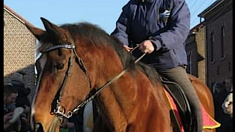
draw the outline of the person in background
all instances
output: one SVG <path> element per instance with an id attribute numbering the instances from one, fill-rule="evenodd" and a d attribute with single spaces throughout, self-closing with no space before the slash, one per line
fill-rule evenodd
<path id="1" fill-rule="evenodd" d="M 18 92 L 18 95 L 16 99 L 15 104 L 16 107 L 20 107 L 24 108 L 24 110 L 23 114 L 21 114 L 20 118 L 22 126 L 21 128 L 21 132 L 26 132 L 31 130 L 30 125 L 28 121 L 27 120 L 29 113 L 31 104 L 29 99 L 28 96 L 30 93 L 31 89 L 27 87 L 26 89 L 25 84 L 25 79 L 26 73 L 22 71 L 19 71 L 15 73 L 11 79 L 11 84 L 13 84 L 14 88 L 15 86 Z"/>
<path id="2" fill-rule="evenodd" d="M 154 67 L 163 77 L 171 81 L 178 83 L 185 93 L 190 103 L 193 115 L 196 121 L 194 121 L 197 127 L 188 129 L 197 129 L 196 132 L 202 132 L 202 117 L 199 99 L 192 85 L 186 72 L 187 60 L 187 55 L 185 49 L 185 41 L 188 36 L 190 28 L 190 13 L 187 4 L 184 0 L 131 0 L 122 8 L 122 12 L 117 21 L 115 30 L 110 35 L 114 37 L 121 41 L 125 49 L 128 51 L 132 50 L 134 47 L 138 46 L 137 50 L 132 51 L 132 53 L 135 57 L 139 57 L 144 53 L 148 53 L 141 61 L 149 65 Z"/>
<path id="3" fill-rule="evenodd" d="M 8 121 L 12 118 L 12 116 L 13 112 L 15 107 L 9 107 L 13 105 L 11 104 L 14 104 L 16 99 L 18 95 L 17 89 L 10 83 L 8 83 L 4 85 L 4 132 L 16 131 L 17 132 L 19 131 L 21 127 L 21 123 L 20 120 L 16 120 L 18 121 L 12 123 Z"/>
<path id="4" fill-rule="evenodd" d="M 233 91 L 229 91 L 231 92 L 228 94 L 221 107 L 223 108 L 223 112 L 226 114 L 229 114 L 232 119 L 233 117 Z"/>
<path id="5" fill-rule="evenodd" d="M 225 87 L 226 91 L 231 92 L 229 91 L 233 91 L 233 81 L 232 77 L 230 77 L 226 79 L 223 83 Z"/>
<path id="6" fill-rule="evenodd" d="M 28 121 L 27 120 L 29 114 L 30 108 L 30 102 L 28 96 L 30 93 L 31 89 L 29 88 L 25 88 L 25 87 L 24 83 L 20 82 L 17 80 L 12 80 L 11 82 L 16 89 L 17 89 L 18 95 L 15 102 L 15 107 L 20 107 L 24 108 L 24 110 L 23 114 L 21 114 L 20 118 L 22 126 L 21 128 L 21 132 L 25 132 L 30 131 L 30 125 Z"/>
<path id="7" fill-rule="evenodd" d="M 228 92 L 223 82 L 221 83 L 222 82 L 217 82 L 215 83 L 214 84 L 213 89 L 214 93 L 213 91 L 213 96 L 215 112 L 215 120 L 219 122 L 221 125 L 220 127 L 216 129 L 216 132 L 232 132 L 232 120 L 229 115 L 228 115 L 223 112 L 223 108 L 221 107 L 228 94 Z"/>

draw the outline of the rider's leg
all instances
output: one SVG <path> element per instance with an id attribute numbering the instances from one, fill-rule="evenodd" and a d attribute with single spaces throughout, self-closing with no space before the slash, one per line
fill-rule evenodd
<path id="1" fill-rule="evenodd" d="M 175 68 L 164 70 L 158 71 L 162 76 L 170 80 L 175 82 L 180 85 L 183 90 L 185 93 L 187 97 L 192 108 L 192 112 L 194 113 L 196 117 L 197 123 L 198 129 L 197 127 L 197 132 L 202 132 L 202 127 L 203 129 L 202 122 L 202 116 L 200 106 L 200 102 L 195 90 L 192 84 L 189 79 L 188 74 L 186 72 L 185 68 L 181 66 Z"/>

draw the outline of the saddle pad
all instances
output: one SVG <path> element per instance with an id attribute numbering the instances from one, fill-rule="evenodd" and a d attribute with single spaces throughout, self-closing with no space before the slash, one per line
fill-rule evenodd
<path id="1" fill-rule="evenodd" d="M 220 127 L 221 124 L 216 121 L 207 113 L 202 105 L 201 104 L 201 108 L 203 119 L 203 129 L 214 129 Z M 168 92 L 164 89 L 164 91 L 169 102 L 170 106 L 174 113 L 175 117 L 177 121 L 177 124 L 181 132 L 184 132 L 183 124 L 182 123 L 179 112 L 175 103 L 175 102 Z"/>

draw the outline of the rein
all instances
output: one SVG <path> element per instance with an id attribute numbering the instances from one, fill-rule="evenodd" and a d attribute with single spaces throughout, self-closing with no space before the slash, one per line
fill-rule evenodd
<path id="1" fill-rule="evenodd" d="M 93 100 L 104 88 L 108 86 L 115 81 L 125 74 L 128 69 L 129 68 L 125 69 L 113 78 L 110 80 L 109 80 L 99 88 L 94 88 L 92 89 L 91 83 L 91 81 L 89 77 L 86 69 L 84 64 L 82 60 L 77 54 L 75 50 L 75 45 L 66 44 L 60 45 L 59 45 L 52 47 L 49 48 L 42 52 L 44 53 L 57 49 L 62 48 L 71 49 L 72 51 L 68 62 L 68 66 L 65 76 L 61 85 L 52 103 L 52 109 L 51 112 L 52 115 L 57 115 L 62 121 L 62 117 L 69 118 L 81 108 L 89 102 Z M 92 90 L 90 92 L 84 101 L 83 101 L 75 108 L 71 111 L 68 111 L 66 115 L 65 110 L 65 108 L 64 107 L 60 105 L 61 99 L 65 85 L 70 74 L 72 65 L 72 57 L 75 56 L 78 61 L 77 61 L 80 67 L 86 75 L 88 79 L 90 86 L 90 87 Z M 140 57 L 135 60 L 135 64 L 139 62 L 146 54 L 147 53 L 143 53 Z M 131 52 L 136 49 L 136 48 L 140 46 L 138 44 Z M 56 106 L 56 108 L 53 107 L 54 106 Z"/>

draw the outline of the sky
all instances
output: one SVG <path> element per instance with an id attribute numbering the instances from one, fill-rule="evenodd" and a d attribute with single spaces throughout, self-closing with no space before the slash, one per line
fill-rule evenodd
<path id="1" fill-rule="evenodd" d="M 53 23 L 58 25 L 67 23 L 88 22 L 92 23 L 97 25 L 103 29 L 108 33 L 110 33 L 114 30 L 116 21 L 118 18 L 122 10 L 122 7 L 130 0 L 4 0 L 4 4 L 6 5 L 14 11 L 19 15 L 35 26 L 44 29 L 43 25 L 39 17 L 44 17 Z M 195 26 L 200 23 L 200 19 L 197 14 L 199 14 L 214 2 L 217 0 L 186 0 L 186 4 L 187 3 L 190 10 L 191 16 L 191 21 L 190 26 L 191 28 Z"/>

